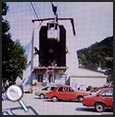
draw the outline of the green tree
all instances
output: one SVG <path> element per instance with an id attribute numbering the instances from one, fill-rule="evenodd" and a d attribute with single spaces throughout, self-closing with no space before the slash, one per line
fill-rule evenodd
<path id="1" fill-rule="evenodd" d="M 113 77 L 113 35 L 112 37 L 108 37 L 103 40 L 100 42 L 94 44 L 87 48 L 82 49 L 77 51 L 79 60 L 80 62 L 81 63 L 85 66 L 83 67 L 93 70 L 97 70 L 97 69 L 100 65 L 101 63 L 101 68 L 104 69 L 108 70 L 107 71 L 106 73 L 108 76 L 108 81 L 111 81 Z"/>
<path id="2" fill-rule="evenodd" d="M 10 81 L 11 81 L 15 82 L 15 78 L 16 80 L 17 76 L 21 76 L 23 73 L 24 68 L 25 70 L 27 60 L 26 59 L 24 55 L 24 51 L 25 52 L 23 48 L 19 42 L 16 42 L 12 41 L 10 33 L 8 32 L 10 28 L 10 25 L 8 21 L 3 18 L 3 16 L 7 14 L 8 7 L 6 3 L 4 2 L 2 2 L 2 76 L 3 80 L 6 79 Z"/>

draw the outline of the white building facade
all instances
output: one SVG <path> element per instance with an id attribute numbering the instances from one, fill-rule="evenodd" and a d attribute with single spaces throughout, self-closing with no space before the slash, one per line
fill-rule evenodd
<path id="1" fill-rule="evenodd" d="M 30 70 L 26 70 L 24 73 L 24 79 L 28 79 L 30 81 L 37 79 L 40 83 L 40 79 L 42 79 L 41 82 L 47 81 L 46 82 L 51 82 L 59 84 L 65 84 L 68 79 L 69 79 L 70 85 L 71 86 L 73 87 L 86 86 L 86 87 L 90 85 L 91 86 L 101 87 L 102 86 L 106 83 L 107 77 L 102 73 L 100 73 L 84 69 L 78 68 L 78 60 L 76 52 L 77 51 L 76 42 L 77 37 L 73 35 L 70 21 L 59 21 L 58 23 L 64 26 L 66 30 L 66 45 L 68 53 L 67 51 L 66 55 L 66 67 L 56 67 L 54 68 L 50 66 L 48 67 L 50 68 L 46 67 L 40 67 L 39 59 L 39 55 L 35 54 L 34 53 L 34 48 L 35 46 L 38 50 L 40 49 L 39 44 L 39 33 L 41 26 L 47 25 L 45 24 L 48 22 L 44 22 L 42 23 L 38 21 L 35 21 L 34 24 L 34 28 L 33 39 L 32 44 L 31 67 L 27 68 Z M 52 72 L 54 76 L 50 79 L 52 81 L 49 81 L 48 76 L 47 78 L 47 73 L 50 69 L 54 71 L 55 72 Z M 26 82 L 25 84 L 29 81 L 25 80 Z"/>

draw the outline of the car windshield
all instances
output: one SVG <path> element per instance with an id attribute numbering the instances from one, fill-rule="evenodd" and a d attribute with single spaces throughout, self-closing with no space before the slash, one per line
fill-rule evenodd
<path id="1" fill-rule="evenodd" d="M 42 87 L 41 90 L 46 90 L 50 87 Z"/>
<path id="2" fill-rule="evenodd" d="M 95 92 L 91 92 L 91 95 L 95 96 L 102 90 L 99 90 Z"/>
<path id="3" fill-rule="evenodd" d="M 54 88 L 56 87 L 51 87 L 51 89 L 50 90 L 56 89 Z"/>

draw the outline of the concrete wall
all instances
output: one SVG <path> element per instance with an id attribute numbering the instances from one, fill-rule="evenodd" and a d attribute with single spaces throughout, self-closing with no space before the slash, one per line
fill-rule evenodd
<path id="1" fill-rule="evenodd" d="M 106 83 L 106 78 L 97 78 L 92 76 L 92 78 L 84 77 L 86 78 L 78 77 L 74 78 L 76 77 L 72 78 L 71 76 L 70 81 L 70 86 L 74 87 L 78 87 L 77 88 L 81 86 L 81 85 L 84 86 L 89 87 L 87 86 L 101 87 Z"/>

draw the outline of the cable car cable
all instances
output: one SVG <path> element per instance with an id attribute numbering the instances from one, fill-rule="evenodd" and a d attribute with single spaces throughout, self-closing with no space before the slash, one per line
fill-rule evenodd
<path id="1" fill-rule="evenodd" d="M 33 10 L 28 2 L 27 1 L 28 5 L 28 6 L 33 16 L 36 18 L 35 14 L 34 14 Z"/>
<path id="2" fill-rule="evenodd" d="M 35 14 L 38 19 L 39 19 L 39 18 L 36 11 L 32 2 L 30 2 L 31 5 Z"/>

